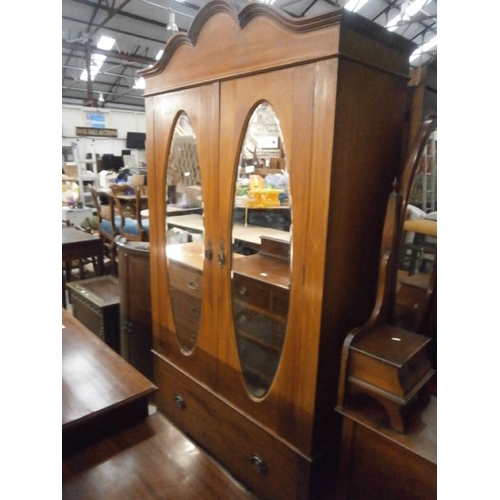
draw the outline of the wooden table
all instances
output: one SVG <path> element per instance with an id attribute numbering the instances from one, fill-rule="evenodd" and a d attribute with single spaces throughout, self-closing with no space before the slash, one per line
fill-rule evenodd
<path id="1" fill-rule="evenodd" d="M 259 226 L 246 226 L 243 224 L 234 224 L 233 229 L 233 239 L 256 245 L 261 245 L 261 236 L 265 236 L 288 242 L 290 241 L 290 232 Z M 202 233 L 204 229 L 203 216 L 198 214 L 191 214 L 187 215 L 166 217 L 168 226 L 173 226 L 189 230 L 193 230 Z"/>
<path id="2" fill-rule="evenodd" d="M 157 390 L 156 386 L 104 343 L 66 310 L 62 308 L 62 420 L 63 448 L 67 449 L 102 436 L 121 427 L 134 423 L 148 416 L 148 397 Z"/>
<path id="3" fill-rule="evenodd" d="M 63 273 L 63 306 L 65 307 L 66 303 L 65 298 L 65 282 L 71 281 L 71 261 L 80 259 L 96 257 L 98 262 L 96 273 L 100 275 L 103 269 L 103 243 L 99 236 L 87 233 L 72 227 L 66 227 L 62 226 L 62 260 L 65 264 L 65 276 Z M 83 280 L 83 275 L 79 277 Z"/>
<path id="4" fill-rule="evenodd" d="M 62 261 L 68 261 L 95 256 L 100 257 L 102 262 L 102 241 L 97 235 L 91 234 L 73 227 L 66 227 L 62 226 Z"/>
<path id="5" fill-rule="evenodd" d="M 180 215 L 191 214 L 195 213 L 200 214 L 203 209 L 200 207 L 196 207 L 188 208 L 176 206 L 167 203 L 166 207 L 167 217 Z M 149 217 L 149 209 L 145 209 L 141 211 L 141 215 L 144 219 Z"/>

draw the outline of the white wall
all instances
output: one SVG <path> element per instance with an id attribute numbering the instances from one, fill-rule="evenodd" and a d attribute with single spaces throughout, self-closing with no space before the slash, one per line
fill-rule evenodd
<path id="1" fill-rule="evenodd" d="M 96 154 L 112 154 L 120 156 L 123 149 L 126 149 L 126 140 L 127 132 L 146 132 L 146 120 L 144 112 L 138 112 L 122 110 L 109 110 L 101 108 L 93 108 L 80 106 L 62 105 L 62 146 L 71 146 L 73 142 L 77 142 L 79 159 L 83 161 L 88 153 L 92 153 L 94 159 Z M 76 136 L 76 127 L 89 127 L 93 125 L 88 114 L 99 115 L 104 119 L 104 128 L 110 128 L 117 129 L 117 138 L 85 137 L 80 137 Z M 136 156 L 138 162 L 145 161 L 145 151 L 141 150 L 132 150 L 132 155 Z"/>

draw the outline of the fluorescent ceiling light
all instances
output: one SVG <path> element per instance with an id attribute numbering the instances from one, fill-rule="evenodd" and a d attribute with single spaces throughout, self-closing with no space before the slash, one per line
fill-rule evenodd
<path id="1" fill-rule="evenodd" d="M 350 11 L 355 12 L 359 11 L 368 1 L 369 0 L 349 0 L 347 4 L 345 5 L 345 9 Z"/>
<path id="2" fill-rule="evenodd" d="M 414 2 L 410 3 L 407 7 L 405 12 L 409 17 L 413 17 L 415 15 L 427 4 L 429 0 L 415 0 Z M 407 4 L 409 3 L 408 1 Z"/>
<path id="3" fill-rule="evenodd" d="M 145 89 L 145 81 L 143 77 L 138 77 L 140 78 L 136 78 L 134 82 L 133 89 Z"/>
<path id="4" fill-rule="evenodd" d="M 168 9 L 169 13 L 168 18 L 168 23 L 166 29 L 168 31 L 178 32 L 179 30 L 177 25 L 175 22 L 175 13 L 170 10 L 172 9 Z"/>
<path id="5" fill-rule="evenodd" d="M 437 35 L 431 39 L 420 47 L 414 51 L 410 57 L 410 62 L 411 62 L 420 56 L 424 53 L 427 52 L 437 45 Z"/>
<path id="6" fill-rule="evenodd" d="M 106 58 L 106 56 L 99 54 L 93 54 L 90 67 L 91 77 L 92 82 L 98 73 L 102 65 Z M 81 74 L 80 80 L 86 81 L 88 80 L 87 69 L 84 69 Z"/>
<path id="7" fill-rule="evenodd" d="M 163 54 L 164 51 L 163 50 L 159 50 L 155 58 L 157 60 L 159 60 Z"/>
<path id="8" fill-rule="evenodd" d="M 115 43 L 115 39 L 110 37 L 105 36 L 101 36 L 101 37 L 98 43 L 97 42 L 97 47 L 102 50 L 109 50 L 112 48 Z"/>
<path id="9" fill-rule="evenodd" d="M 92 56 L 92 60 L 94 64 L 100 68 L 105 60 L 106 60 L 106 56 L 101 54 L 93 54 Z"/>
<path id="10" fill-rule="evenodd" d="M 391 21 L 387 23 L 385 27 L 390 31 L 396 30 L 400 21 L 404 20 L 408 20 L 415 15 L 427 4 L 429 0 L 416 0 L 413 2 L 404 2 L 401 7 L 401 13 L 395 16 Z"/>

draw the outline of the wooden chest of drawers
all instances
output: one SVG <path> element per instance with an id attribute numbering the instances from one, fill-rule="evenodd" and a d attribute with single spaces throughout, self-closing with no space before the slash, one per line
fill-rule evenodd
<path id="1" fill-rule="evenodd" d="M 313 498 L 323 498 L 322 493 L 325 481 L 333 484 L 336 465 L 332 454 L 311 460 L 254 420 L 244 414 L 215 393 L 179 369 L 159 354 L 155 353 L 155 372 L 159 389 L 157 397 L 158 410 L 165 414 L 175 425 L 195 441 L 201 443 L 206 450 L 216 456 L 218 461 L 230 469 L 232 474 L 241 481 L 262 500 L 292 499 L 304 498 L 307 491 L 315 491 Z"/>
<path id="2" fill-rule="evenodd" d="M 195 346 L 201 311 L 201 303 L 203 291 L 203 279 L 202 275 L 203 265 L 203 248 L 199 241 L 180 245 L 172 245 L 168 247 L 169 271 L 168 273 L 172 306 L 175 312 L 175 322 L 177 335 L 181 345 L 188 350 Z"/>
<path id="3" fill-rule="evenodd" d="M 276 372 L 282 352 L 286 331 L 289 297 L 289 262 L 288 257 L 289 248 L 287 244 L 278 244 L 263 237 L 261 251 L 257 254 L 240 258 L 233 263 L 232 295 L 233 312 L 238 350 L 242 368 L 247 380 L 253 388 L 254 394 L 262 395 L 271 384 Z"/>
<path id="4" fill-rule="evenodd" d="M 118 279 L 113 276 L 102 276 L 68 283 L 68 287 L 71 291 L 73 310 L 73 315 L 83 324 L 114 350 L 120 354 L 120 314 L 119 283 Z"/>

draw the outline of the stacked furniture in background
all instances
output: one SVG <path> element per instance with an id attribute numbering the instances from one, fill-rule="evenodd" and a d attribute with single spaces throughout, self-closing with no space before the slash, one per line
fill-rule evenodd
<path id="1" fill-rule="evenodd" d="M 90 190 L 97 216 L 97 228 L 99 235 L 102 239 L 106 254 L 110 260 L 110 266 L 111 274 L 117 275 L 116 249 L 115 240 L 116 236 L 119 235 L 120 219 L 119 215 L 115 214 L 115 206 L 114 199 L 109 191 L 105 189 L 97 189 L 92 187 Z"/>
<path id="2" fill-rule="evenodd" d="M 142 196 L 143 187 L 132 184 L 125 183 L 111 184 L 111 191 L 120 219 L 118 234 L 129 241 L 139 241 L 144 242 L 149 240 L 149 219 L 142 219 L 141 210 L 147 209 L 147 195 Z"/>

